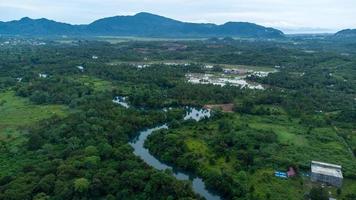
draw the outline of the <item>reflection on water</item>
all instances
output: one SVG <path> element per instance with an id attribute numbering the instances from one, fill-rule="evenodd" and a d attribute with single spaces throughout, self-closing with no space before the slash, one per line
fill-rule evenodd
<path id="1" fill-rule="evenodd" d="M 211 115 L 211 114 L 210 110 L 206 109 L 198 109 L 190 107 L 187 107 L 186 114 L 184 118 L 184 120 L 187 120 L 192 119 L 196 121 L 199 121 L 205 118 L 209 118 Z"/>
<path id="2" fill-rule="evenodd" d="M 137 137 L 132 140 L 130 144 L 134 149 L 134 154 L 138 156 L 145 162 L 156 169 L 160 170 L 164 170 L 169 169 L 173 171 L 173 176 L 179 180 L 191 180 L 192 184 L 193 191 L 202 196 L 208 200 L 220 200 L 221 198 L 217 195 L 207 189 L 205 184 L 201 178 L 197 177 L 185 172 L 179 170 L 160 161 L 153 156 L 149 153 L 148 149 L 144 148 L 144 143 L 148 136 L 155 131 L 163 129 L 168 129 L 168 125 L 161 125 L 163 126 L 158 126 L 154 128 L 145 130 L 140 132 Z M 198 121 L 207 117 L 211 117 L 210 110 L 190 108 L 188 108 L 184 120 L 192 119 Z"/>
<path id="3" fill-rule="evenodd" d="M 126 100 L 128 99 L 126 97 L 116 96 L 112 101 L 114 102 L 112 103 L 118 104 L 126 108 L 129 108 L 130 107 Z"/>
<path id="4" fill-rule="evenodd" d="M 194 84 L 211 84 L 215 85 L 224 86 L 228 85 L 233 86 L 244 88 L 255 89 L 263 90 L 264 88 L 261 84 L 248 82 L 245 80 L 245 76 L 241 77 L 227 77 L 223 75 L 218 77 L 214 75 L 210 74 L 198 74 L 190 73 L 192 74 L 187 74 L 186 77 L 188 82 Z M 265 73 L 269 73 L 267 72 L 260 72 L 255 74 L 257 75 L 255 76 L 265 76 Z"/>

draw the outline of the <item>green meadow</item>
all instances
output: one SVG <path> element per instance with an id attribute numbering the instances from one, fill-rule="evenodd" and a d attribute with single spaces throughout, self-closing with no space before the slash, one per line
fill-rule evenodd
<path id="1" fill-rule="evenodd" d="M 337 195 L 336 188 L 330 187 L 326 188 L 335 196 L 341 198 L 350 193 L 356 186 L 356 182 L 349 178 L 356 174 L 356 164 L 355 159 L 349 151 L 347 146 L 342 141 L 332 126 L 326 126 L 310 128 L 302 124 L 300 119 L 288 117 L 282 109 L 278 107 L 279 115 L 257 115 L 230 113 L 221 118 L 206 122 L 202 121 L 197 124 L 189 124 L 171 130 L 164 134 L 159 132 L 152 135 L 148 145 L 151 151 L 166 161 L 175 163 L 179 167 L 193 168 L 201 176 L 208 179 L 214 174 L 227 174 L 237 182 L 241 182 L 238 177 L 240 172 L 246 170 L 238 154 L 245 153 L 234 146 L 243 145 L 240 148 L 250 148 L 243 146 L 251 144 L 253 155 L 253 163 L 250 169 L 246 171 L 248 179 L 247 188 L 253 188 L 255 196 L 260 199 L 271 199 L 282 200 L 286 199 L 297 200 L 303 199 L 305 194 L 308 194 L 313 185 L 308 177 L 302 175 L 288 179 L 282 179 L 274 177 L 274 170 L 286 171 L 289 165 L 298 165 L 300 174 L 310 172 L 310 162 L 314 160 L 338 164 L 342 165 L 345 178 L 345 183 L 342 188 L 343 194 Z M 276 135 L 276 140 L 270 143 L 262 141 L 256 143 L 255 139 L 261 136 L 257 133 L 266 133 L 271 132 Z M 185 152 L 177 158 L 171 159 L 171 151 L 163 148 L 169 146 L 170 149 Z M 225 133 L 221 128 L 223 121 L 230 123 L 229 131 Z M 160 153 L 159 147 L 153 147 L 152 142 L 158 139 L 163 147 Z M 195 163 L 193 164 L 185 164 L 181 163 Z"/>
<path id="2" fill-rule="evenodd" d="M 104 80 L 91 76 L 84 75 L 80 76 L 74 76 L 73 78 L 79 81 L 80 82 L 84 83 L 85 85 L 90 87 L 94 89 L 94 91 L 101 92 L 106 91 L 110 91 L 114 87 L 112 83 L 109 81 Z"/>
<path id="3" fill-rule="evenodd" d="M 4 130 L 6 128 L 16 128 L 28 126 L 41 120 L 49 117 L 55 115 L 64 116 L 67 111 L 67 107 L 60 105 L 36 105 L 31 103 L 28 99 L 16 96 L 13 91 L 9 91 L 0 93 L 0 111 L 1 115 L 0 122 L 0 130 Z"/>
<path id="4" fill-rule="evenodd" d="M 7 91 L 0 93 L 0 176 L 8 174 L 17 170 L 29 163 L 35 162 L 40 158 L 33 154 L 33 152 L 24 152 L 24 145 L 27 138 L 23 136 L 27 133 L 29 127 L 40 121 L 55 115 L 62 117 L 66 116 L 68 112 L 67 106 L 57 105 L 35 105 L 28 100 L 28 99 L 16 96 L 13 91 Z"/>

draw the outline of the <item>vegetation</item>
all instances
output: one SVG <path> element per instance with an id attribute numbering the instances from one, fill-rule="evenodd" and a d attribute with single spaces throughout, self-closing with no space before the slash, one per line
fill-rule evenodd
<path id="1" fill-rule="evenodd" d="M 65 106 L 57 105 L 45 105 L 41 106 L 33 104 L 27 99 L 15 96 L 14 92 L 8 91 L 0 93 L 0 103 L 1 101 L 0 110 L 1 115 L 0 122 L 0 147 L 1 151 L 0 162 L 0 175 L 2 176 L 10 174 L 19 169 L 19 167 L 24 166 L 26 162 L 36 162 L 37 159 L 32 160 L 27 158 L 23 153 L 21 147 L 26 142 L 26 138 L 22 137 L 27 134 L 28 128 L 42 120 L 49 118 L 53 116 L 63 117 L 67 115 L 68 110 Z"/>
<path id="2" fill-rule="evenodd" d="M 128 143 L 141 129 L 167 123 L 171 129 L 156 132 L 148 138 L 145 145 L 151 153 L 163 161 L 202 177 L 208 187 L 226 199 L 316 199 L 325 197 L 316 183 L 311 183 L 308 176 L 310 161 L 315 160 L 343 165 L 344 180 L 343 188 L 326 187 L 324 191 L 339 199 L 351 200 L 355 197 L 356 179 L 356 143 L 355 126 L 356 122 L 355 95 L 356 86 L 355 59 L 356 50 L 351 43 L 297 37 L 281 41 L 247 40 L 235 40 L 230 38 L 189 41 L 132 41 L 116 43 L 73 39 L 69 42 L 18 38 L 0 38 L 0 43 L 4 44 L 0 50 L 0 199 L 186 199 L 201 199 L 193 191 L 191 182 L 175 180 L 170 171 L 160 171 L 149 166 L 136 156 Z M 263 84 L 266 89 L 262 90 L 235 87 L 228 84 L 224 87 L 208 84 L 189 84 L 184 76 L 189 73 L 223 73 L 223 69 L 233 67 L 239 69 L 242 65 L 251 70 L 258 71 L 274 68 L 276 72 L 264 77 L 253 75 L 246 77 L 247 81 Z M 207 104 L 218 104 L 234 103 L 234 113 L 214 111 L 212 117 L 198 122 L 182 120 L 185 106 L 202 107 Z M 273 175 L 275 170 L 286 171 L 291 165 L 298 173 L 297 177 L 280 179 Z M 131 108 L 125 108 L 112 102 L 115 96 L 125 97 Z M 216 66 L 210 70 L 206 68 L 207 63 Z M 165 63 L 170 60 L 177 63 Z"/>
<path id="3" fill-rule="evenodd" d="M 259 25 L 243 22 L 231 22 L 221 25 L 208 24 L 210 25 L 195 23 L 187 23 L 148 13 L 143 12 L 132 16 L 118 16 L 100 19 L 86 25 L 72 25 L 58 22 L 46 19 L 31 19 L 27 17 L 21 19 L 17 21 L 7 22 L 0 22 L 0 34 L 30 36 L 59 36 L 63 35 L 78 36 L 97 36 L 101 35 L 112 36 L 125 36 L 158 37 L 168 37 L 172 38 L 177 37 L 184 38 L 195 37 L 195 38 L 211 36 L 227 36 L 259 38 L 284 38 L 284 33 L 276 29 L 264 27 Z"/>

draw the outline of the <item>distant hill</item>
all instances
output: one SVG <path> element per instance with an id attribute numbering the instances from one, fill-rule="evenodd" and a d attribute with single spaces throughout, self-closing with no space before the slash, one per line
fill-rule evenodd
<path id="1" fill-rule="evenodd" d="M 344 29 L 346 30 L 342 30 L 338 32 L 333 36 L 334 38 L 343 39 L 356 39 L 356 29 Z"/>
<path id="2" fill-rule="evenodd" d="M 31 19 L 26 17 L 17 21 L 3 22 L 0 23 L 0 34 L 17 35 L 55 35 L 78 34 L 84 30 L 85 30 L 85 26 L 77 26 L 58 22 L 42 18 L 43 19 Z"/>
<path id="3" fill-rule="evenodd" d="M 264 38 L 280 38 L 285 36 L 282 31 L 276 29 L 264 27 L 256 24 L 244 22 L 229 22 L 222 25 L 194 23 L 188 23 L 179 21 L 148 13 L 139 13 L 133 16 L 119 16 L 100 19 L 88 25 L 73 25 L 54 21 L 46 19 L 37 19 L 23 18 L 17 21 L 4 22 L 0 22 L 0 34 L 7 35 L 41 36 L 58 36 L 62 35 L 75 36 L 128 36 L 153 37 L 241 37 Z"/>

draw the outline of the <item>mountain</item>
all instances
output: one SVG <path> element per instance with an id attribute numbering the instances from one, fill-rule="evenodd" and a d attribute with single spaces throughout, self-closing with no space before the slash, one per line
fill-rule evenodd
<path id="1" fill-rule="evenodd" d="M 271 28 L 267 28 L 262 26 L 251 23 L 243 22 L 229 22 L 225 24 L 220 26 L 217 26 L 217 34 L 219 35 L 223 35 L 232 36 L 237 35 L 247 37 L 251 36 L 254 37 L 280 37 L 284 36 L 283 32 L 276 29 Z"/>
<path id="2" fill-rule="evenodd" d="M 88 28 L 93 34 L 110 35 L 137 36 L 152 36 L 156 37 L 163 36 L 186 36 L 197 35 L 201 36 L 203 35 L 210 34 L 208 28 L 215 25 L 209 24 L 202 24 L 186 23 L 152 14 L 148 13 L 140 13 L 133 16 L 119 16 L 101 19 L 89 24 Z"/>
<path id="3" fill-rule="evenodd" d="M 76 26 L 68 24 L 58 22 L 42 18 L 43 19 L 31 19 L 27 17 L 26 17 L 16 21 L 4 22 L 0 23 L 0 34 L 17 35 L 54 35 L 79 34 L 83 29 L 84 31 L 84 27 L 80 26 Z"/>
<path id="4" fill-rule="evenodd" d="M 356 29 L 344 29 L 346 30 L 342 30 L 338 32 L 336 34 L 335 33 L 333 37 L 339 39 L 356 39 Z"/>
<path id="5" fill-rule="evenodd" d="M 62 35 L 83 36 L 129 36 L 152 37 L 237 37 L 268 38 L 277 38 L 284 37 L 284 33 L 276 29 L 264 27 L 256 24 L 244 22 L 229 22 L 222 25 L 197 23 L 191 23 L 183 22 L 152 14 L 143 12 L 132 16 L 119 16 L 100 19 L 88 25 L 73 25 L 54 21 L 46 19 L 37 19 L 23 18 L 17 21 L 4 22 L 0 22 L 0 34 L 7 35 L 41 36 L 58 36 Z"/>

